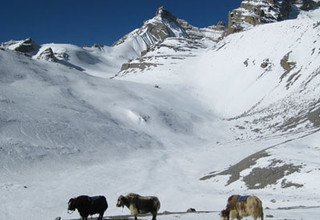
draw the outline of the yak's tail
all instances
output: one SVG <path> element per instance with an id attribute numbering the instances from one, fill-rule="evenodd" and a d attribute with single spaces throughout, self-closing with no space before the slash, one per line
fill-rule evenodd
<path id="1" fill-rule="evenodd" d="M 157 199 L 155 206 L 156 204 L 156 209 L 158 212 L 161 206 L 161 204 L 159 200 Z"/>
<path id="2" fill-rule="evenodd" d="M 262 219 L 260 220 L 264 220 L 264 214 L 263 209 L 262 202 L 259 198 L 255 196 L 255 199 L 258 210 L 257 209 L 258 213 L 256 213 L 261 215 L 259 217 Z"/>
<path id="3" fill-rule="evenodd" d="M 264 213 L 262 203 L 262 202 L 259 198 L 259 203 L 261 204 L 259 204 L 261 211 L 260 209 L 261 215 L 260 216 L 261 220 L 264 220 Z"/>

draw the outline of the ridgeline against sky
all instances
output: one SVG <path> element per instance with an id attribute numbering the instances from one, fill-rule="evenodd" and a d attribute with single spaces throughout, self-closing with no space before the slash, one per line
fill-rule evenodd
<path id="1" fill-rule="evenodd" d="M 117 0 L 100 1 L 84 0 L 49 0 L 45 1 L 39 0 L 28 1 L 20 0 L 3 0 L 1 3 L 0 26 L 0 42 L 4 42 L 13 39 L 19 40 L 31 37 L 40 43 L 69 43 L 81 46 L 97 43 L 106 45 L 110 45 L 127 33 L 141 26 L 144 21 L 154 16 L 158 7 L 162 5 L 178 17 L 186 20 L 191 24 L 198 27 L 204 27 L 215 24 L 219 21 L 227 21 L 228 12 L 240 5 L 241 0 L 231 1 L 199 0 L 198 1 L 170 0 L 139 0 L 135 1 L 125 0 L 121 1 Z"/>

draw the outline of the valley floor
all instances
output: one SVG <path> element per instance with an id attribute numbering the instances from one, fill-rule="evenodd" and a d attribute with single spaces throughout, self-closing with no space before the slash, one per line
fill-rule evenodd
<path id="1" fill-rule="evenodd" d="M 320 214 L 320 206 L 316 207 L 295 207 L 289 208 L 291 207 L 280 209 L 264 209 L 265 216 L 264 214 L 264 219 L 277 220 L 311 220 L 318 219 Z M 219 212 L 217 211 L 213 211 L 209 212 L 185 213 L 160 213 L 157 219 L 160 220 L 169 220 L 173 219 L 188 220 L 199 220 L 197 219 L 205 220 L 220 219 Z M 106 220 L 131 220 L 135 218 L 125 215 L 120 216 L 111 216 L 103 218 Z M 137 218 L 139 219 L 144 220 L 149 220 L 152 216 L 146 216 L 142 217 Z M 248 217 L 247 218 L 243 218 L 243 220 L 248 220 L 253 218 Z M 92 220 L 96 220 L 98 218 L 93 217 Z M 77 220 L 76 218 L 71 220 Z M 62 220 L 67 220 L 66 218 Z"/>

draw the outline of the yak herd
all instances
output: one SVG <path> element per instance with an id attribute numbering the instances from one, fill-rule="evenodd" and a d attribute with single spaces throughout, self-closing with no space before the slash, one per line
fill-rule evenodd
<path id="1" fill-rule="evenodd" d="M 126 206 L 134 217 L 137 220 L 138 214 L 142 214 L 151 213 L 153 217 L 152 220 L 156 220 L 157 214 L 160 208 L 160 202 L 158 198 L 153 196 L 141 196 L 137 194 L 133 193 L 129 193 L 128 195 L 124 196 L 123 195 L 119 196 L 116 206 L 118 207 L 122 207 Z M 107 201 L 104 196 L 97 196 L 91 197 L 84 195 L 75 198 L 71 198 L 68 203 L 68 211 L 74 211 L 77 209 L 79 213 L 83 220 L 87 220 L 89 215 L 99 214 L 98 220 L 102 220 L 104 213 L 108 207 Z"/>
<path id="2" fill-rule="evenodd" d="M 262 203 L 260 199 L 254 195 L 248 196 L 233 195 L 228 198 L 226 208 L 220 212 L 221 220 L 232 220 L 236 219 L 239 220 L 244 217 L 251 216 L 255 220 L 259 218 L 263 220 L 264 217 Z M 122 207 L 126 206 L 134 217 L 135 220 L 137 220 L 138 214 L 143 214 L 152 213 L 152 220 L 156 220 L 156 217 L 160 208 L 160 202 L 158 198 L 154 196 L 141 196 L 134 193 L 130 193 L 125 196 L 122 195 L 118 198 L 116 206 L 118 207 Z M 77 209 L 80 215 L 83 220 L 87 220 L 89 215 L 99 214 L 98 220 L 102 220 L 104 213 L 108 207 L 107 199 L 103 196 L 97 196 L 91 197 L 83 195 L 76 197 L 70 199 L 68 203 L 68 211 L 74 211 Z"/>

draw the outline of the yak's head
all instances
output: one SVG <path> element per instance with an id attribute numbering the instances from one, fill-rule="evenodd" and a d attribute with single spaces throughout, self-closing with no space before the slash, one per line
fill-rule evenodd
<path id="1" fill-rule="evenodd" d="M 221 211 L 220 214 L 220 219 L 223 220 L 229 220 L 229 214 L 230 214 L 228 210 L 225 209 Z"/>
<path id="2" fill-rule="evenodd" d="M 128 202 L 128 200 L 125 196 L 121 195 L 120 195 L 117 201 L 116 207 L 117 206 L 118 207 L 122 207 L 123 208 Z"/>
<path id="3" fill-rule="evenodd" d="M 68 211 L 75 211 L 75 210 L 77 207 L 77 198 L 71 198 L 68 203 Z"/>

